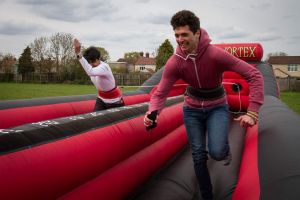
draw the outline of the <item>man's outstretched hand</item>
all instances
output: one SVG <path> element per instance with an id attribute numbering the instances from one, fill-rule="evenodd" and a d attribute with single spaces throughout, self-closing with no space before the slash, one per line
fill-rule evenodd
<path id="1" fill-rule="evenodd" d="M 240 126 L 245 127 L 245 128 L 254 126 L 256 123 L 256 121 L 251 117 L 246 114 L 242 115 L 237 118 L 234 118 L 235 121 L 239 121 L 240 122 Z"/>
<path id="2" fill-rule="evenodd" d="M 146 130 L 149 131 L 151 129 L 155 128 L 157 126 L 158 112 L 157 110 L 150 112 L 148 112 L 150 111 L 146 112 L 146 114 L 144 118 L 144 125 L 146 126 Z"/>
<path id="3" fill-rule="evenodd" d="M 75 38 L 73 42 L 74 50 L 75 50 L 75 54 L 77 55 L 81 53 L 81 44 L 77 38 Z"/>

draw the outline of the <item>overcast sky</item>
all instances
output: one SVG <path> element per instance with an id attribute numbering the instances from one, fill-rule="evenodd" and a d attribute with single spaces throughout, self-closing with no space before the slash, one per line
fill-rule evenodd
<path id="1" fill-rule="evenodd" d="M 153 53 L 165 39 L 169 39 L 175 48 L 175 41 L 172 28 L 169 22 L 173 14 L 180 10 L 185 9 L 193 11 L 200 19 L 201 27 L 208 31 L 213 43 L 244 42 L 260 42 L 264 49 L 264 57 L 270 52 L 284 52 L 290 55 L 300 55 L 300 0 L 294 0 L 189 0 L 73 0 L 0 0 L 0 53 L 11 53 L 18 58 L 26 46 L 39 37 L 49 37 L 58 32 L 70 33 L 81 41 L 85 47 L 92 45 L 104 47 L 109 52 L 112 62 L 123 56 L 125 52 L 138 51 Z"/>

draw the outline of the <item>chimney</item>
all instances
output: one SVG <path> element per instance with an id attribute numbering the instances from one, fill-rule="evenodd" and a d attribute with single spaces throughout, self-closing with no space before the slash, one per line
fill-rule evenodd
<path id="1" fill-rule="evenodd" d="M 149 53 L 147 51 L 146 56 L 148 59 L 149 57 Z"/>
<path id="2" fill-rule="evenodd" d="M 140 52 L 140 56 L 143 57 L 144 53 L 142 52 Z"/>

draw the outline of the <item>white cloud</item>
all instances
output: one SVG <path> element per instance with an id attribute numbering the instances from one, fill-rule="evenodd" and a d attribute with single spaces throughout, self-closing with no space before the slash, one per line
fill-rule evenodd
<path id="1" fill-rule="evenodd" d="M 283 39 L 283 37 L 272 32 L 262 32 L 264 33 L 254 34 L 252 38 L 254 39 L 252 40 L 264 42 L 265 41 L 277 41 Z"/>
<path id="2" fill-rule="evenodd" d="M 18 36 L 23 35 L 27 35 L 34 34 L 38 32 L 45 32 L 47 31 L 47 27 L 44 26 L 39 24 L 32 23 L 25 21 L 3 21 L 0 25 L 0 35 L 14 35 Z"/>
<path id="3" fill-rule="evenodd" d="M 6 52 L 13 53 L 18 57 L 26 46 L 36 38 L 43 36 L 50 36 L 55 33 L 60 32 L 70 33 L 80 39 L 85 46 L 94 45 L 102 46 L 108 50 L 111 58 L 115 60 L 123 56 L 125 52 L 134 51 L 154 52 L 164 40 L 169 39 L 175 45 L 173 31 L 169 22 L 172 15 L 176 12 L 183 9 L 189 9 L 199 16 L 201 21 L 201 26 L 207 30 L 214 43 L 223 42 L 260 42 L 264 48 L 266 54 L 276 51 L 281 51 L 291 55 L 300 55 L 299 38 L 300 26 L 298 25 L 300 17 L 299 9 L 300 5 L 298 0 L 275 1 L 267 0 L 242 0 L 238 1 L 230 0 L 225 1 L 219 0 L 191 0 L 187 1 L 177 0 L 166 0 L 162 1 L 156 0 L 88 0 L 84 1 L 74 0 L 2 0 L 0 8 L 0 52 Z"/>

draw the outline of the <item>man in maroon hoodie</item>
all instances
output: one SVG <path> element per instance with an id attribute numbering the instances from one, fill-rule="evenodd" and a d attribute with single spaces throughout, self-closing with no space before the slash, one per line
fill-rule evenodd
<path id="1" fill-rule="evenodd" d="M 226 95 L 222 83 L 222 76 L 224 71 L 233 71 L 238 73 L 244 77 L 250 86 L 249 103 L 247 113 L 235 119 L 244 127 L 251 127 L 257 123 L 259 109 L 263 102 L 264 97 L 263 86 L 263 79 L 261 73 L 254 67 L 228 53 L 222 49 L 214 46 L 210 44 L 211 41 L 206 31 L 200 27 L 200 19 L 193 13 L 187 10 L 183 10 L 178 12 L 172 17 L 171 22 L 175 35 L 178 46 L 175 54 L 170 57 L 165 66 L 162 78 L 155 93 L 151 97 L 149 109 L 144 118 L 144 123 L 147 128 L 155 127 L 157 121 L 157 117 L 163 108 L 168 93 L 176 80 L 181 79 L 188 83 L 183 106 L 184 120 L 190 146 L 192 151 L 195 173 L 197 177 L 201 193 L 204 199 L 213 199 L 212 185 L 206 163 L 208 158 L 207 153 L 209 153 L 210 157 L 218 161 L 225 160 L 225 165 L 230 163 L 231 156 L 228 141 L 228 137 L 230 117 Z M 208 152 L 206 149 L 206 131 L 208 139 Z"/>

